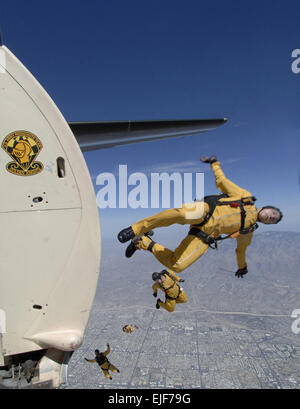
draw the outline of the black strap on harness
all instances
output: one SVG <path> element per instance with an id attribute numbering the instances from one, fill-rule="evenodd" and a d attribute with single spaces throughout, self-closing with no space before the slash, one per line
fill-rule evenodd
<path id="1" fill-rule="evenodd" d="M 179 292 L 177 297 L 176 298 L 172 297 L 167 294 L 165 294 L 165 297 L 172 300 L 177 300 L 179 297 L 182 290 L 180 289 L 182 288 L 179 288 Z"/>
<path id="2" fill-rule="evenodd" d="M 152 240 L 149 245 L 147 250 L 151 252 L 152 252 L 152 250 L 153 246 L 157 243 Z"/>
<path id="3" fill-rule="evenodd" d="M 209 205 L 209 210 L 205 216 L 202 222 L 193 226 L 201 227 L 206 224 L 213 214 L 214 210 L 215 210 L 216 206 L 230 205 L 232 207 L 240 207 L 241 213 L 241 226 L 240 230 L 244 229 L 245 218 L 246 214 L 244 207 L 246 205 L 253 205 L 256 200 L 255 196 L 247 197 L 243 198 L 239 200 L 221 201 L 219 200 L 223 198 L 228 198 L 228 194 L 222 194 L 218 195 L 211 195 L 203 197 L 203 201 Z"/>
<path id="4" fill-rule="evenodd" d="M 164 288 L 166 298 L 174 300 L 178 299 L 179 296 L 181 292 L 181 289 L 179 285 L 178 284 L 167 270 L 162 270 L 162 273 L 168 275 L 171 279 L 173 282 L 173 283 L 170 287 L 166 288 L 162 287 Z M 167 291 L 175 286 L 175 283 L 179 288 L 179 292 L 177 297 L 176 298 L 172 297 L 170 297 L 167 293 L 166 295 L 166 291 Z"/>
<path id="5" fill-rule="evenodd" d="M 254 232 L 258 227 L 259 227 L 257 223 L 255 223 L 247 228 L 232 234 L 224 236 L 224 237 L 220 236 L 216 237 L 217 238 L 212 237 L 198 228 L 194 227 L 191 228 L 188 234 L 194 235 L 199 238 L 205 243 L 209 245 L 209 247 L 213 249 L 217 249 L 219 247 L 218 246 L 217 242 L 223 240 L 230 238 L 234 238 L 234 235 L 236 235 L 236 233 L 241 234 L 246 234 Z"/>
<path id="6" fill-rule="evenodd" d="M 225 194 L 222 194 L 218 195 L 209 195 L 204 197 L 203 200 L 203 201 L 209 205 L 209 210 L 201 223 L 194 225 L 200 227 L 206 224 L 212 215 L 219 200 L 219 199 L 227 197 L 229 197 Z"/>
<path id="7" fill-rule="evenodd" d="M 204 242 L 209 245 L 210 248 L 214 249 L 218 249 L 217 241 L 223 240 L 229 238 L 233 238 L 233 236 L 240 234 L 247 234 L 254 231 L 259 227 L 257 223 L 254 224 L 245 229 L 244 227 L 245 225 L 246 212 L 244 208 L 245 205 L 253 205 L 256 200 L 254 196 L 242 198 L 243 199 L 238 200 L 220 201 L 219 199 L 229 197 L 225 194 L 221 194 L 219 195 L 215 195 L 205 196 L 203 200 L 209 205 L 209 210 L 201 223 L 193 225 L 189 232 L 189 234 L 195 235 L 199 238 Z M 240 207 L 241 221 L 241 225 L 239 231 L 230 235 L 224 236 L 226 237 L 219 236 L 215 238 L 210 236 L 198 228 L 205 225 L 212 216 L 216 206 L 222 206 L 224 205 L 228 205 L 234 208 Z"/>
<path id="8" fill-rule="evenodd" d="M 203 241 L 204 243 L 208 244 L 210 248 L 215 249 L 217 249 L 217 238 L 214 238 L 209 235 L 201 230 L 195 227 L 192 227 L 189 232 L 188 234 L 191 235 L 193 235 L 197 237 Z"/>

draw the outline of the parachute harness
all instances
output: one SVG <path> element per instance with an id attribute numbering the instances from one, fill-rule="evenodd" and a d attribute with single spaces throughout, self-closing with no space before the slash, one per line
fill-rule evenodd
<path id="1" fill-rule="evenodd" d="M 166 298 L 173 300 L 174 300 L 178 299 L 182 290 L 181 288 L 171 275 L 169 273 L 167 270 L 162 270 L 162 273 L 169 276 L 173 282 L 173 283 L 170 287 L 166 288 L 162 287 L 164 290 Z M 167 294 L 167 291 L 175 286 L 175 284 L 177 285 L 179 289 L 178 296 L 176 298 L 172 297 Z"/>
<path id="2" fill-rule="evenodd" d="M 242 234 L 247 234 L 253 232 L 259 227 L 257 223 L 254 224 L 245 229 L 244 228 L 245 222 L 246 212 L 244 208 L 245 205 L 253 205 L 256 200 L 254 196 L 243 198 L 241 200 L 229 201 L 219 201 L 220 198 L 224 198 L 229 197 L 225 194 L 221 194 L 219 195 L 212 195 L 204 197 L 204 202 L 209 205 L 209 210 L 205 216 L 203 221 L 199 224 L 193 225 L 188 234 L 194 235 L 199 238 L 205 243 L 209 245 L 210 248 L 214 249 L 218 249 L 218 241 L 224 240 L 228 238 L 235 238 Z M 209 235 L 198 228 L 206 224 L 211 217 L 217 205 L 218 207 L 223 205 L 228 205 L 234 208 L 240 207 L 241 213 L 241 225 L 240 230 L 234 233 L 227 235 L 223 237 L 221 235 L 215 238 Z"/>

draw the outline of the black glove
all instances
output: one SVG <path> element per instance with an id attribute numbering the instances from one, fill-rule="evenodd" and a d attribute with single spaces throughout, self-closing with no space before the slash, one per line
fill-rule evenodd
<path id="1" fill-rule="evenodd" d="M 238 269 L 235 274 L 235 276 L 239 278 L 243 278 L 244 275 L 248 273 L 247 267 L 246 267 L 242 269 Z"/>
<path id="2" fill-rule="evenodd" d="M 157 293 L 153 293 L 153 297 L 157 298 L 155 297 L 157 297 Z"/>
<path id="3" fill-rule="evenodd" d="M 109 349 L 110 346 L 107 342 L 107 346 Z"/>
<path id="4" fill-rule="evenodd" d="M 200 158 L 201 162 L 206 163 L 212 164 L 213 163 L 217 161 L 217 159 L 215 155 L 210 156 L 212 157 L 203 156 Z"/>
<path id="5" fill-rule="evenodd" d="M 184 282 L 185 280 L 184 279 L 180 279 L 179 282 Z"/>
<path id="6" fill-rule="evenodd" d="M 87 358 L 83 358 L 87 361 L 89 360 Z"/>

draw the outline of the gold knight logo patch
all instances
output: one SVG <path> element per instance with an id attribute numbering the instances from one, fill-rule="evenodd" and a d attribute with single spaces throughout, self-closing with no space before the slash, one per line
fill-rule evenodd
<path id="1" fill-rule="evenodd" d="M 14 174 L 24 176 L 28 176 L 37 174 L 43 170 L 43 163 L 35 161 L 36 158 L 41 150 L 43 146 L 41 142 L 37 136 L 30 132 L 26 131 L 15 131 L 6 136 L 6 137 L 3 141 L 1 146 L 8 154 L 13 160 L 13 162 L 9 162 L 6 166 L 7 171 Z"/>

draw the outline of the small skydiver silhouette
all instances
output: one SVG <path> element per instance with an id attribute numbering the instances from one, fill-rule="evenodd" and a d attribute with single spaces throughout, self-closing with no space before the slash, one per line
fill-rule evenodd
<path id="1" fill-rule="evenodd" d="M 153 291 L 153 296 L 157 298 L 157 290 L 159 289 L 165 293 L 165 302 L 163 302 L 159 299 L 157 300 L 156 307 L 158 309 L 161 307 L 165 309 L 169 312 L 173 312 L 175 309 L 177 303 L 187 303 L 188 299 L 183 289 L 179 286 L 178 282 L 184 282 L 184 280 L 180 279 L 175 273 L 169 270 L 163 270 L 160 272 L 155 272 L 152 274 L 152 278 L 155 283 L 152 287 Z"/>
<path id="2" fill-rule="evenodd" d="M 102 370 L 105 377 L 111 380 L 112 380 L 112 378 L 109 373 L 109 370 L 115 373 L 119 373 L 120 371 L 114 365 L 110 363 L 107 357 L 107 356 L 110 352 L 110 346 L 111 345 L 107 344 L 107 349 L 105 352 L 101 352 L 100 353 L 98 349 L 95 350 L 95 357 L 94 359 L 90 359 L 84 358 L 87 362 L 92 363 L 97 362 L 100 367 Z"/>
<path id="3" fill-rule="evenodd" d="M 127 257 L 133 254 L 136 249 L 148 250 L 165 266 L 176 273 L 180 273 L 201 257 L 210 248 L 217 248 L 217 241 L 229 238 L 237 238 L 236 256 L 238 267 L 235 276 L 241 278 L 248 273 L 246 259 L 246 249 L 251 242 L 254 230 L 258 227 L 257 221 L 266 224 L 276 224 L 283 218 L 282 212 L 274 206 L 266 206 L 258 208 L 254 206 L 255 198 L 246 190 L 241 188 L 226 178 L 215 155 L 208 157 L 201 157 L 202 163 L 209 163 L 214 173 L 216 186 L 224 194 L 218 195 L 205 196 L 204 201 L 196 201 L 192 204 L 183 204 L 181 208 L 169 209 L 144 219 L 119 232 L 118 239 L 122 243 L 133 240 L 127 248 Z M 190 224 L 190 229 L 187 236 L 173 252 L 152 240 L 146 233 L 150 230 L 160 227 L 166 227 L 176 223 L 181 225 Z M 226 238 L 220 235 L 226 233 Z"/>
<path id="4" fill-rule="evenodd" d="M 133 327 L 129 325 L 126 325 L 122 328 L 123 332 L 127 333 L 131 333 L 135 331 L 137 328 L 138 330 L 138 326 L 136 325 Z"/>

